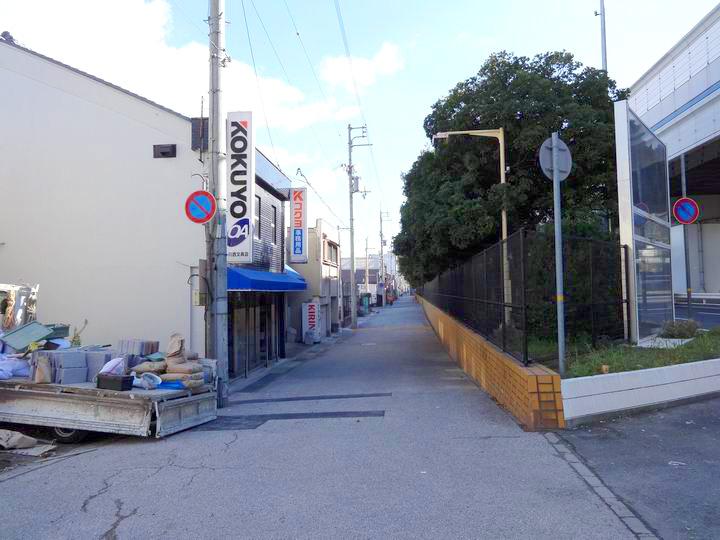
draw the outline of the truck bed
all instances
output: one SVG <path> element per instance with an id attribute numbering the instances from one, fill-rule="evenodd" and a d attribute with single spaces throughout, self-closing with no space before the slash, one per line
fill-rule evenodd
<path id="1" fill-rule="evenodd" d="M 158 438 L 214 420 L 217 416 L 216 408 L 217 396 L 212 385 L 205 385 L 194 389 L 174 390 L 147 390 L 134 388 L 125 392 L 95 388 L 95 383 L 82 383 L 66 385 L 33 383 L 25 379 L 0 380 L 0 421 L 23 424 L 148 437 L 153 436 Z"/>

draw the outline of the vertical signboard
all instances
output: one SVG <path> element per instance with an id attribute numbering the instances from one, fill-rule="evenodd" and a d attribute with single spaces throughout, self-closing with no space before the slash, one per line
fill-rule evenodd
<path id="1" fill-rule="evenodd" d="M 308 259 L 307 244 L 307 192 L 306 188 L 291 188 L 291 195 L 290 259 L 290 263 L 307 263 Z"/>
<path id="2" fill-rule="evenodd" d="M 253 252 L 253 223 L 255 199 L 255 163 L 254 130 L 252 112 L 230 112 L 227 116 L 227 210 L 226 225 L 227 247 L 227 264 L 240 263 L 251 263 Z"/>
<path id="3" fill-rule="evenodd" d="M 307 335 L 314 342 L 319 342 L 321 339 L 320 332 L 319 309 L 319 303 L 311 302 L 302 304 L 302 319 L 303 339 L 305 340 Z"/>

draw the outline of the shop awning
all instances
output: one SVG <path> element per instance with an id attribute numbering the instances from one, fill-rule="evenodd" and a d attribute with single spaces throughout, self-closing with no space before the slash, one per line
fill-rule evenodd
<path id="1" fill-rule="evenodd" d="M 302 276 L 287 266 L 285 267 L 285 271 L 280 273 L 250 269 L 236 266 L 228 266 L 227 277 L 228 291 L 248 291 L 271 292 L 285 292 L 306 290 L 307 286 L 306 282 Z"/>

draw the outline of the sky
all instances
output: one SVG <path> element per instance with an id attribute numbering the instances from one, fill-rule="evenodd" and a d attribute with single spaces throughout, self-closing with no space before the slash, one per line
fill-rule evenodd
<path id="1" fill-rule="evenodd" d="M 529 56 L 552 50 L 570 50 L 581 63 L 600 68 L 600 19 L 593 14 L 599 7 L 599 0 L 508 0 L 501 2 L 486 0 L 339 0 L 352 61 L 348 62 L 333 0 L 226 0 L 226 51 L 231 60 L 223 70 L 223 93 L 226 110 L 254 110 L 257 144 L 300 187 L 298 168 L 321 196 L 310 193 L 310 224 L 319 217 L 345 229 L 348 225 L 347 127 L 366 124 L 371 147 L 354 148 L 353 159 L 364 195 L 355 194 L 356 249 L 364 255 L 366 237 L 372 253 L 378 249 L 381 211 L 385 217 L 384 234 L 388 242 L 399 230 L 399 210 L 402 203 L 402 175 L 428 144 L 422 125 L 433 104 L 459 82 L 473 76 L 491 53 L 503 50 Z M 203 95 L 206 114 L 208 85 L 207 2 L 203 0 L 0 0 L 0 31 L 9 30 L 20 44 L 104 79 L 189 116 L 199 116 Z M 630 86 L 717 4 L 711 0 L 606 0 L 608 71 L 621 87 Z M 340 232 L 344 246 L 350 241 L 346 230 Z"/>

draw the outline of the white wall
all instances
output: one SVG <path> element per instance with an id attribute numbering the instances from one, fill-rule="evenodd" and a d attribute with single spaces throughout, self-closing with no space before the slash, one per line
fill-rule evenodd
<path id="1" fill-rule="evenodd" d="M 86 317 L 90 322 L 83 336 L 83 343 L 115 343 L 124 336 L 157 339 L 166 344 L 170 332 L 190 333 L 189 267 L 204 257 L 203 229 L 184 218 L 184 199 L 201 184 L 190 176 L 203 168 L 190 148 L 190 121 L 22 50 L 0 43 L 0 155 L 2 159 L 0 180 L 0 282 L 39 283 L 38 320 L 46 322 L 64 322 L 79 326 Z M 178 158 L 153 159 L 153 144 L 177 144 Z M 195 347 L 201 353 L 205 345 L 195 342 Z"/>
<path id="2" fill-rule="evenodd" d="M 608 415 L 613 415 L 638 409 L 668 405 L 676 401 L 713 395 L 720 391 L 720 359 L 708 360 L 677 365 L 626 372 L 575 378 L 561 380 L 561 386 L 565 418 L 570 427 Z"/>

